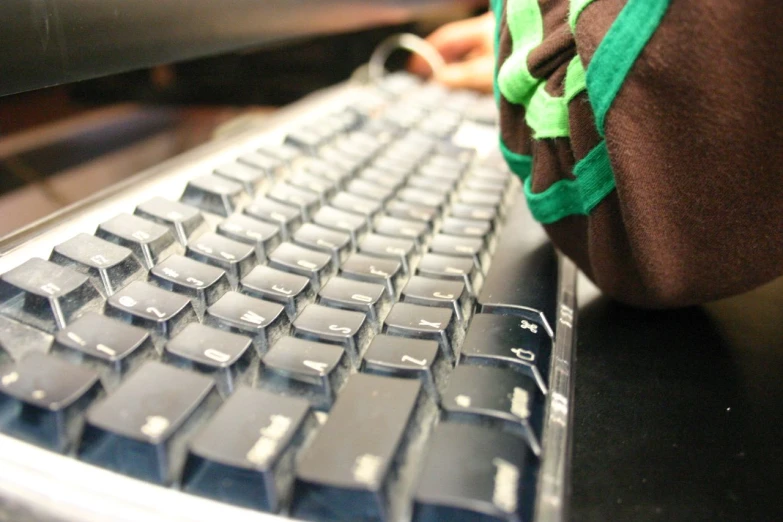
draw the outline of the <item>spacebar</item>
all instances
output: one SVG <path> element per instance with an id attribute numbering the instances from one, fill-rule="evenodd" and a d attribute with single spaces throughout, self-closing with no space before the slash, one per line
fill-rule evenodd
<path id="1" fill-rule="evenodd" d="M 525 198 L 520 196 L 516 200 L 507 215 L 506 222 L 500 236 L 492 262 L 478 299 L 480 312 L 519 316 L 533 320 L 539 323 L 554 337 L 554 330 L 557 294 L 557 253 L 542 228 L 534 219 L 527 208 Z"/>

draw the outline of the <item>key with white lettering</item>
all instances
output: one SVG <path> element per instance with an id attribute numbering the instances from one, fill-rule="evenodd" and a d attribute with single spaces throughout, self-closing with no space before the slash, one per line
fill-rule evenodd
<path id="1" fill-rule="evenodd" d="M 482 238 L 487 246 L 489 243 L 489 239 L 493 231 L 491 220 L 470 219 L 454 217 L 445 217 L 442 222 L 440 232 L 453 236 L 460 236 L 476 238 Z"/>
<path id="2" fill-rule="evenodd" d="M 9 363 L 0 368 L 0 431 L 62 453 L 67 453 L 77 441 L 82 427 L 82 414 L 91 403 L 103 394 L 98 375 L 90 369 L 78 366 L 55 357 L 33 352 L 15 363 Z"/>
<path id="3" fill-rule="evenodd" d="M 285 239 L 289 238 L 293 233 L 302 223 L 302 215 L 297 207 L 281 203 L 277 201 L 264 197 L 257 198 L 244 208 L 243 212 L 250 217 L 276 225 L 280 227 L 282 238 Z"/>
<path id="4" fill-rule="evenodd" d="M 292 470 L 296 450 L 317 424 L 306 400 L 277 395 L 261 390 L 241 387 L 224 403 L 203 429 L 201 429 L 188 445 L 188 455 L 183 473 L 182 488 L 186 492 L 253 509 L 276 512 L 287 503 L 293 479 Z"/>
<path id="5" fill-rule="evenodd" d="M 440 379 L 447 371 L 448 362 L 440 355 L 437 341 L 429 340 L 403 338 L 383 334 L 375 336 L 364 355 L 361 368 L 362 372 L 405 378 L 421 379 L 423 385 L 427 391 L 437 398 Z"/>
<path id="6" fill-rule="evenodd" d="M 427 208 L 432 208 L 439 212 L 448 201 L 448 195 L 430 190 L 406 187 L 400 190 L 396 195 L 397 199 L 414 205 L 418 205 Z"/>
<path id="7" fill-rule="evenodd" d="M 143 361 L 156 356 L 151 337 L 146 330 L 96 313 L 88 313 L 58 332 L 52 347 L 52 352 L 72 362 L 90 367 L 99 373 L 106 388 L 115 388 L 122 378 L 140 365 Z"/>
<path id="8" fill-rule="evenodd" d="M 205 320 L 208 324 L 232 332 L 252 337 L 256 349 L 262 353 L 280 337 L 288 332 L 290 324 L 282 306 L 278 304 L 247 296 L 230 290 L 221 299 L 207 309 Z"/>
<path id="9" fill-rule="evenodd" d="M 359 252 L 376 257 L 389 258 L 399 260 L 405 273 L 410 275 L 411 263 L 416 252 L 416 244 L 414 240 L 410 239 L 385 237 L 379 234 L 368 234 L 362 241 L 359 246 Z"/>
<path id="10" fill-rule="evenodd" d="M 281 235 L 279 227 L 270 223 L 266 223 L 243 214 L 234 214 L 219 224 L 217 230 L 218 234 L 237 241 L 251 245 L 255 248 L 257 258 L 261 260 L 265 259 L 270 251 L 280 243 L 281 239 Z"/>
<path id="11" fill-rule="evenodd" d="M 386 185 L 371 181 L 364 175 L 368 170 L 364 170 L 360 178 L 355 179 L 348 183 L 346 188 L 349 193 L 365 198 L 367 198 L 382 202 L 388 201 L 394 194 L 396 190 L 401 184 Z M 389 177 L 385 173 L 384 176 Z"/>
<path id="12" fill-rule="evenodd" d="M 243 185 L 237 182 L 229 180 L 224 177 L 215 175 L 205 175 L 190 180 L 187 185 L 180 199 L 182 203 L 198 208 L 204 211 L 226 217 L 233 213 L 246 198 Z"/>
<path id="13" fill-rule="evenodd" d="M 364 313 L 352 311 L 335 309 L 316 304 L 309 304 L 293 322 L 293 334 L 298 337 L 315 341 L 341 345 L 347 351 L 355 365 L 358 365 L 359 357 L 369 341 L 370 325 Z"/>
<path id="14" fill-rule="evenodd" d="M 236 287 L 239 280 L 252 270 L 258 261 L 253 246 L 230 239 L 212 232 L 207 232 L 189 243 L 187 247 L 187 256 L 197 261 L 215 266 L 225 271 L 232 286 Z"/>
<path id="15" fill-rule="evenodd" d="M 483 220 L 488 221 L 492 224 L 493 228 L 497 225 L 498 217 L 497 209 L 492 207 L 488 207 L 457 202 L 452 204 L 446 211 L 445 214 L 451 217 L 463 219 Z"/>
<path id="16" fill-rule="evenodd" d="M 443 307 L 453 310 L 459 322 L 465 324 L 472 312 L 473 300 L 470 296 L 463 282 L 435 279 L 419 276 L 412 276 L 402 291 L 400 297 L 401 301 L 419 305 Z"/>
<path id="17" fill-rule="evenodd" d="M 369 167 L 361 171 L 356 179 L 362 181 L 366 182 L 371 186 L 381 188 L 390 191 L 391 196 L 405 184 L 405 176 L 395 175 L 375 168 Z M 353 190 L 349 188 L 350 191 L 366 197 L 370 194 L 359 189 Z M 377 196 L 381 193 L 375 193 Z M 388 202 L 388 199 L 383 200 Z"/>
<path id="18" fill-rule="evenodd" d="M 150 273 L 150 281 L 164 289 L 185 295 L 191 298 L 194 307 L 198 313 L 202 315 L 206 307 L 214 303 L 228 291 L 231 287 L 229 280 L 224 270 L 180 255 L 172 255 L 153 267 Z"/>
<path id="19" fill-rule="evenodd" d="M 389 492 L 405 459 L 406 453 L 404 443 L 415 418 L 414 414 L 422 396 L 421 385 L 417 380 L 357 374 L 350 377 L 333 406 L 326 422 L 320 429 L 312 443 L 302 453 L 296 464 L 296 479 L 291 514 L 296 518 L 311 519 L 327 513 L 335 520 L 397 520 L 401 515 L 390 510 Z"/>
<path id="20" fill-rule="evenodd" d="M 329 228 L 349 233 L 351 235 L 352 243 L 355 247 L 366 231 L 368 226 L 367 221 L 363 216 L 350 212 L 344 211 L 331 206 L 323 206 L 316 214 L 313 219 L 314 223 Z"/>
<path id="21" fill-rule="evenodd" d="M 420 174 L 409 177 L 405 187 L 433 192 L 447 197 L 447 196 L 456 186 L 460 178 L 448 179 L 428 176 L 421 174 Z"/>
<path id="22" fill-rule="evenodd" d="M 106 314 L 111 316 L 118 317 L 130 323 L 153 331 L 153 333 L 162 338 L 171 337 L 184 328 L 187 324 L 198 320 L 190 299 L 186 297 L 161 289 L 146 282 L 135 281 L 107 300 Z"/>
<path id="23" fill-rule="evenodd" d="M 470 258 L 477 269 L 485 273 L 489 267 L 489 260 L 485 254 L 485 246 L 482 238 L 453 236 L 441 233 L 435 235 L 429 245 L 429 251 L 436 254 L 458 257 Z"/>
<path id="24" fill-rule="evenodd" d="M 472 259 L 461 257 L 450 256 L 432 253 L 427 253 L 421 257 L 416 272 L 419 275 L 430 278 L 459 281 L 463 282 L 471 295 L 475 297 L 480 289 L 483 282 L 483 275 L 475 266 Z"/>
<path id="25" fill-rule="evenodd" d="M 95 287 L 105 296 L 111 295 L 127 283 L 144 276 L 144 271 L 130 249 L 112 243 L 97 237 L 87 234 L 79 234 L 71 239 L 58 245 L 53 250 L 49 260 L 55 263 L 72 268 L 89 276 Z"/>
<path id="26" fill-rule="evenodd" d="M 272 180 L 286 171 L 287 162 L 271 154 L 266 150 L 259 150 L 259 152 L 252 152 L 244 154 L 237 159 L 240 164 L 248 166 L 261 172 L 268 178 Z"/>
<path id="27" fill-rule="evenodd" d="M 256 352 L 252 347 L 251 338 L 219 330 L 197 323 L 189 325 L 173 338 L 166 343 L 164 351 L 165 360 L 177 366 L 202 373 L 213 378 L 221 395 L 227 397 L 241 384 L 252 384 L 254 364 L 257 360 Z"/>
<path id="28" fill-rule="evenodd" d="M 538 437 L 540 431 L 543 414 L 543 396 L 534 380 L 528 376 L 507 368 L 459 365 L 454 370 L 442 395 L 442 408 L 443 418 L 448 421 L 467 422 L 492 425 L 508 431 L 519 433 L 525 436 L 533 452 L 538 455 L 540 451 Z"/>
<path id="29" fill-rule="evenodd" d="M 398 218 L 390 216 L 381 216 L 375 221 L 374 230 L 377 234 L 384 236 L 396 237 L 415 240 L 418 249 L 426 241 L 429 235 L 430 231 L 427 223 L 419 221 Z"/>
<path id="30" fill-rule="evenodd" d="M 501 214 L 503 214 L 503 194 L 495 194 L 463 189 L 456 193 L 455 198 L 456 202 L 483 207 L 488 207 L 496 210 Z"/>
<path id="31" fill-rule="evenodd" d="M 293 186 L 286 183 L 279 183 L 266 195 L 270 199 L 288 205 L 295 206 L 307 221 L 312 218 L 314 212 L 318 209 L 321 204 L 319 197 L 316 193 Z"/>
<path id="32" fill-rule="evenodd" d="M 263 356 L 260 379 L 260 385 L 285 395 L 299 395 L 309 400 L 314 408 L 328 410 L 331 406 L 338 391 L 342 386 L 350 371 L 350 359 L 341 346 L 317 342 L 291 337 L 283 337 Z"/>
<path id="33" fill-rule="evenodd" d="M 295 171 L 299 170 L 321 178 L 327 179 L 335 183 L 336 186 L 342 186 L 345 180 L 349 178 L 351 173 L 327 162 L 319 158 L 311 157 L 298 159 L 294 167 Z"/>
<path id="34" fill-rule="evenodd" d="M 540 324 L 522 317 L 490 314 L 476 314 L 473 318 L 462 346 L 461 363 L 479 365 L 505 366 L 519 371 L 535 379 L 541 390 L 546 393 L 552 345 L 552 341 L 547 332 Z"/>
<path id="35" fill-rule="evenodd" d="M 435 429 L 431 437 L 414 495 L 413 522 L 428 522 L 480 520 L 504 522 L 519 522 L 532 519 L 533 504 L 524 504 L 525 499 L 533 499 L 534 495 L 525 493 L 526 485 L 534 483 L 527 476 L 534 471 L 531 467 L 532 459 L 529 451 L 524 443 L 518 436 L 482 426 L 442 422 Z"/>
<path id="36" fill-rule="evenodd" d="M 182 245 L 186 245 L 191 238 L 197 237 L 208 229 L 203 217 L 198 210 L 182 203 L 171 201 L 161 197 L 156 197 L 136 207 L 135 214 L 143 218 L 151 220 L 168 227 Z"/>
<path id="37" fill-rule="evenodd" d="M 333 277 L 319 292 L 319 303 L 328 306 L 358 311 L 366 314 L 369 320 L 374 324 L 379 321 L 382 311 L 388 300 L 384 285 L 351 280 L 341 277 Z"/>
<path id="38" fill-rule="evenodd" d="M 455 359 L 455 350 L 457 342 L 457 323 L 453 313 L 450 309 L 424 306 L 407 303 L 395 303 L 384 322 L 383 333 L 419 339 L 427 339 L 437 341 L 445 357 L 452 363 Z"/>
<path id="39" fill-rule="evenodd" d="M 214 174 L 216 175 L 241 184 L 244 191 L 253 196 L 260 192 L 261 189 L 270 177 L 265 171 L 239 162 L 229 163 L 220 166 L 214 170 Z"/>
<path id="40" fill-rule="evenodd" d="M 152 268 L 158 261 L 164 259 L 170 255 L 184 252 L 183 246 L 177 242 L 173 233 L 167 227 L 131 214 L 121 214 L 98 226 L 96 233 L 97 236 L 110 242 L 130 249 L 141 263 L 148 269 Z"/>
<path id="41" fill-rule="evenodd" d="M 5 273 L 0 276 L 0 313 L 34 327 L 51 333 L 63 328 L 73 320 L 87 311 L 100 309 L 103 304 L 103 298 L 91 282 L 89 277 L 71 268 L 65 267 L 37 258 L 31 258 L 19 266 Z"/>
<path id="42" fill-rule="evenodd" d="M 330 204 L 335 208 L 363 216 L 370 223 L 373 217 L 379 213 L 382 209 L 381 202 L 356 195 L 348 192 L 343 191 L 338 193 L 331 199 Z"/>
<path id="43" fill-rule="evenodd" d="M 77 452 L 80 459 L 114 471 L 159 484 L 170 484 L 176 480 L 175 474 L 180 470 L 185 456 L 184 442 L 197 426 L 219 406 L 220 399 L 213 382 L 209 377 L 157 362 L 148 362 L 132 374 L 109 396 L 93 405 L 87 412 L 84 433 Z"/>
<path id="44" fill-rule="evenodd" d="M 332 257 L 328 254 L 312 250 L 290 242 L 284 242 L 269 254 L 269 266 L 309 278 L 314 289 L 318 289 L 333 273 Z"/>
<path id="45" fill-rule="evenodd" d="M 289 318 L 293 320 L 305 305 L 313 300 L 315 294 L 309 278 L 282 271 L 263 265 L 253 269 L 240 283 L 240 291 L 248 295 L 275 302 L 283 305 Z"/>
<path id="46" fill-rule="evenodd" d="M 338 267 L 341 262 L 346 258 L 351 249 L 351 236 L 347 233 L 334 230 L 310 223 L 306 223 L 295 232 L 293 237 L 293 241 L 302 246 L 329 254 L 332 259 L 332 263 L 334 268 Z"/>
<path id="47" fill-rule="evenodd" d="M 398 289 L 402 282 L 404 275 L 401 262 L 397 260 L 380 258 L 359 253 L 354 253 L 349 256 L 340 268 L 339 275 L 345 278 L 384 285 L 391 300 L 396 298 Z"/>
<path id="48" fill-rule="evenodd" d="M 406 220 L 411 220 L 420 222 L 427 225 L 428 231 L 432 229 L 435 220 L 439 214 L 439 210 L 435 207 L 432 207 L 406 201 L 395 198 L 386 204 L 385 210 L 388 215 L 394 217 Z"/>
<path id="49" fill-rule="evenodd" d="M 286 183 L 294 187 L 311 192 L 317 195 L 321 204 L 326 204 L 327 200 L 336 192 L 336 183 L 330 180 L 298 169 L 285 178 Z"/>

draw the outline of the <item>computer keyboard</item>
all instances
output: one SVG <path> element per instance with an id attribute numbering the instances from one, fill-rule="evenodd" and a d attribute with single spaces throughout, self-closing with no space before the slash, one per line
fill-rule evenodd
<path id="1" fill-rule="evenodd" d="M 5 519 L 102 520 L 410 520 L 563 520 L 567 514 L 572 381 L 570 375 L 575 335 L 575 266 L 559 256 L 528 212 L 518 184 L 497 154 L 493 100 L 395 74 L 372 85 L 345 84 L 295 104 L 267 125 L 215 140 L 2 241 L 0 263 L 0 511 Z"/>

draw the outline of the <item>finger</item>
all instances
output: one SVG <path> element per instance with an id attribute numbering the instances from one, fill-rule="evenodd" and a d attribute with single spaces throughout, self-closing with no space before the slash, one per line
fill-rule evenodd
<path id="1" fill-rule="evenodd" d="M 492 92 L 493 86 L 493 80 L 494 62 L 492 56 L 482 56 L 482 57 L 464 62 L 457 63 L 448 65 L 439 70 L 435 76 L 435 80 L 449 87 L 458 88 L 470 89 L 486 93 Z"/>
<path id="2" fill-rule="evenodd" d="M 480 52 L 487 48 L 491 49 L 492 34 L 494 25 L 494 19 L 487 16 L 492 14 L 488 14 L 466 20 L 454 22 L 445 25 L 434 32 L 426 39 L 441 55 L 446 63 L 452 63 L 463 59 L 472 53 Z M 407 66 L 408 70 L 421 76 L 427 76 L 432 72 L 428 63 L 418 55 L 413 55 L 409 60 Z"/>

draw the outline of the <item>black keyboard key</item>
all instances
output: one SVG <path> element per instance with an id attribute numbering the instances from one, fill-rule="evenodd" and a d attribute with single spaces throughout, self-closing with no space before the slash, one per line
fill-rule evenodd
<path id="1" fill-rule="evenodd" d="M 350 177 L 351 173 L 342 169 L 323 160 L 318 158 L 305 158 L 298 161 L 295 166 L 295 170 L 309 173 L 309 174 L 332 181 L 336 186 L 340 186 Z"/>
<path id="2" fill-rule="evenodd" d="M 419 168 L 418 172 L 421 177 L 446 184 L 453 188 L 459 183 L 462 175 L 461 171 L 448 168 L 445 168 L 434 165 L 426 165 Z"/>
<path id="3" fill-rule="evenodd" d="M 80 234 L 55 247 L 50 257 L 51 262 L 72 268 L 89 276 L 94 286 L 105 295 L 111 295 L 130 281 L 143 277 L 144 271 L 130 249 L 112 243 L 88 234 Z"/>
<path id="4" fill-rule="evenodd" d="M 103 299 L 87 276 L 70 268 L 65 267 L 37 258 L 32 258 L 21 265 L 0 276 L 0 313 L 34 327 L 50 332 L 63 328 L 78 316 L 90 310 L 97 310 L 103 305 Z"/>
<path id="5" fill-rule="evenodd" d="M 226 292 L 232 288 L 226 274 L 222 269 L 196 261 L 180 255 L 172 255 L 154 267 L 150 272 L 150 280 L 163 289 L 186 295 L 191 298 L 193 305 L 201 315 L 206 307 L 214 303 Z"/>
<path id="6" fill-rule="evenodd" d="M 504 184 L 499 184 L 493 181 L 475 177 L 470 177 L 464 180 L 462 187 L 463 190 L 483 192 L 490 194 L 502 196 L 505 192 L 506 188 Z"/>
<path id="7" fill-rule="evenodd" d="M 485 247 L 483 239 L 458 236 L 451 236 L 443 233 L 434 235 L 431 241 L 429 247 L 430 252 L 443 255 L 469 258 L 479 271 L 486 272 L 489 262 L 488 258 L 485 255 Z"/>
<path id="8" fill-rule="evenodd" d="M 219 392 L 224 396 L 230 395 L 239 384 L 252 384 L 252 375 L 249 370 L 256 357 L 250 338 L 232 333 L 219 330 L 194 322 L 186 327 L 166 344 L 164 354 L 167 360 L 178 366 L 203 373 L 214 378 Z"/>
<path id="9" fill-rule="evenodd" d="M 293 479 L 294 452 L 317 424 L 307 402 L 301 399 L 276 395 L 262 390 L 240 388 L 220 408 L 205 427 L 189 442 L 189 452 L 183 475 L 183 491 L 254 509 L 276 512 L 287 502 Z"/>
<path id="10" fill-rule="evenodd" d="M 320 251 L 329 254 L 335 269 L 346 258 L 351 248 L 351 236 L 347 233 L 334 230 L 310 223 L 306 223 L 296 231 L 293 237 L 293 241 L 301 246 Z"/>
<path id="11" fill-rule="evenodd" d="M 323 136 L 313 130 L 306 128 L 301 128 L 288 133 L 285 138 L 285 144 L 291 145 L 309 153 L 315 153 L 324 140 Z"/>
<path id="12" fill-rule="evenodd" d="M 223 221 L 218 225 L 217 232 L 221 235 L 237 241 L 251 245 L 255 248 L 256 255 L 260 261 L 265 259 L 270 251 L 279 244 L 281 240 L 281 236 L 279 227 L 275 225 L 257 220 L 246 215 L 240 214 L 235 214 Z"/>
<path id="13" fill-rule="evenodd" d="M 405 378 L 416 378 L 421 380 L 425 388 L 436 397 L 438 386 L 441 376 L 445 374 L 447 363 L 445 359 L 439 355 L 439 347 L 437 341 L 416 339 L 408 339 L 382 334 L 376 336 L 370 344 L 363 358 L 362 365 L 362 372 Z"/>
<path id="14" fill-rule="evenodd" d="M 393 194 L 405 184 L 405 176 L 397 176 L 381 170 L 373 168 L 368 168 L 363 170 L 362 170 L 357 179 L 368 183 L 372 186 L 389 191 Z M 363 196 L 366 194 L 361 194 L 349 188 L 350 191 Z M 385 197 L 383 201 L 387 201 Z"/>
<path id="15" fill-rule="evenodd" d="M 525 499 L 533 496 L 525 494 L 525 485 L 533 482 L 527 476 L 530 471 L 531 456 L 525 445 L 517 436 L 481 426 L 447 423 L 441 423 L 435 430 L 431 438 L 414 496 L 413 522 L 420 522 L 482 520 L 487 521 L 519 522 L 531 519 L 533 505 L 524 505 Z"/>
<path id="16" fill-rule="evenodd" d="M 496 425 L 509 431 L 523 434 L 527 439 L 534 453 L 538 454 L 540 449 L 537 437 L 533 429 L 534 419 L 537 427 L 543 412 L 541 407 L 540 392 L 536 384 L 530 377 L 506 368 L 485 367 L 461 365 L 455 368 L 443 393 L 442 404 L 444 419 L 450 421 L 464 421 Z"/>
<path id="17" fill-rule="evenodd" d="M 331 406 L 338 391 L 345 381 L 350 370 L 350 360 L 341 346 L 316 342 L 292 337 L 284 337 L 277 342 L 262 359 L 261 384 L 285 395 L 300 395 L 309 399 L 314 408 L 327 409 Z"/>
<path id="18" fill-rule="evenodd" d="M 398 199 L 393 199 L 386 205 L 385 209 L 388 215 L 406 220 L 418 221 L 426 224 L 429 230 L 432 228 L 435 219 L 439 212 L 437 208 L 409 202 Z"/>
<path id="19" fill-rule="evenodd" d="M 331 200 L 330 204 L 335 208 L 363 216 L 365 219 L 369 220 L 376 215 L 382 210 L 382 206 L 381 202 L 360 196 L 347 192 L 340 192 Z"/>
<path id="20" fill-rule="evenodd" d="M 463 282 L 471 295 L 475 296 L 482 283 L 483 279 L 481 272 L 477 269 L 472 259 L 461 257 L 449 256 L 431 253 L 426 253 L 420 260 L 417 270 L 417 274 L 426 277 L 438 279 L 454 280 Z"/>
<path id="21" fill-rule="evenodd" d="M 301 170 L 298 170 L 286 177 L 286 183 L 291 186 L 307 191 L 311 192 L 317 195 L 320 203 L 325 204 L 329 198 L 336 192 L 336 183 L 330 180 Z"/>
<path id="22" fill-rule="evenodd" d="M 274 268 L 300 275 L 309 278 L 314 289 L 318 289 L 333 272 L 332 259 L 331 255 L 306 248 L 290 242 L 284 242 L 269 254 L 269 265 Z"/>
<path id="23" fill-rule="evenodd" d="M 182 245 L 186 245 L 191 238 L 196 237 L 208 229 L 201 213 L 196 209 L 182 203 L 171 201 L 161 197 L 156 197 L 136 207 L 134 214 L 151 220 L 168 227 Z"/>
<path id="24" fill-rule="evenodd" d="M 185 250 L 176 240 L 172 232 L 166 227 L 131 214 L 121 214 L 99 226 L 96 235 L 110 242 L 130 249 L 141 263 L 148 269 L 155 265 L 159 260 L 164 259 L 173 253 L 181 253 Z"/>
<path id="25" fill-rule="evenodd" d="M 452 311 L 444 308 L 429 307 L 406 303 L 395 303 L 385 320 L 383 331 L 388 334 L 419 339 L 427 339 L 437 341 L 441 350 L 449 361 L 455 361 L 455 350 L 459 340 L 456 336 L 457 324 Z"/>
<path id="26" fill-rule="evenodd" d="M 300 211 L 296 207 L 284 204 L 268 198 L 258 198 L 245 207 L 243 212 L 248 215 L 259 220 L 274 224 L 280 227 L 283 239 L 290 237 L 293 233 L 302 223 L 302 216 Z"/>
<path id="27" fill-rule="evenodd" d="M 335 147 L 328 146 L 321 149 L 319 156 L 330 164 L 334 165 L 341 170 L 352 175 L 360 169 L 365 163 L 365 161 L 345 152 Z"/>
<path id="28" fill-rule="evenodd" d="M 494 209 L 498 209 L 502 214 L 502 209 L 503 195 L 469 190 L 462 189 L 456 195 L 456 202 L 483 207 L 489 207 Z"/>
<path id="29" fill-rule="evenodd" d="M 413 239 L 419 247 L 425 242 L 429 234 L 429 227 L 427 223 L 419 221 L 398 218 L 390 216 L 381 216 L 375 221 L 374 230 L 376 233 L 384 236 L 396 237 L 408 239 Z"/>
<path id="30" fill-rule="evenodd" d="M 264 170 L 257 169 L 241 163 L 237 162 L 222 165 L 215 169 L 214 174 L 240 184 L 245 192 L 253 196 L 259 193 L 267 180 L 270 179 Z"/>
<path id="31" fill-rule="evenodd" d="M 225 217 L 233 213 L 242 201 L 244 193 L 243 185 L 220 176 L 212 175 L 206 175 L 189 180 L 187 185 L 180 199 L 182 203 L 193 206 L 205 211 Z"/>
<path id="32" fill-rule="evenodd" d="M 277 202 L 295 207 L 300 211 L 305 220 L 309 220 L 322 203 L 317 194 L 285 183 L 278 183 L 267 195 L 268 198 Z"/>
<path id="33" fill-rule="evenodd" d="M 289 330 L 289 322 L 282 306 L 278 304 L 261 300 L 232 291 L 223 296 L 219 301 L 207 309 L 206 319 L 209 324 L 236 333 L 251 336 L 259 353 L 264 351 Z"/>
<path id="34" fill-rule="evenodd" d="M 485 245 L 489 244 L 489 237 L 492 233 L 493 229 L 491 221 L 487 220 L 469 219 L 450 217 L 445 217 L 441 225 L 441 233 L 453 236 L 460 236 L 465 237 L 480 238 L 484 240 Z"/>
<path id="35" fill-rule="evenodd" d="M 97 373 L 87 368 L 80 367 L 57 358 L 38 353 L 31 353 L 18 362 L 8 364 L 0 368 L 0 430 L 9 434 L 62 453 L 68 452 L 78 439 L 83 424 L 81 416 L 90 403 L 103 394 Z"/>
<path id="36" fill-rule="evenodd" d="M 524 198 L 518 198 L 508 215 L 506 225 L 498 240 L 496 251 L 503 254 L 495 256 L 478 298 L 479 311 L 486 313 L 497 313 L 522 316 L 540 324 L 553 337 L 557 299 L 557 253 L 547 238 L 539 224 L 534 221 L 527 208 Z"/>
<path id="37" fill-rule="evenodd" d="M 269 154 L 267 150 L 247 153 L 239 157 L 237 161 L 242 164 L 246 165 L 261 172 L 269 179 L 273 179 L 285 170 L 286 162 L 281 159 Z"/>
<path id="38" fill-rule="evenodd" d="M 407 187 L 410 188 L 419 190 L 430 191 L 439 195 L 445 198 L 455 187 L 457 183 L 457 180 L 450 180 L 420 175 L 410 176 L 407 182 Z"/>
<path id="39" fill-rule="evenodd" d="M 446 212 L 447 215 L 455 218 L 481 220 L 488 221 L 494 225 L 498 217 L 497 209 L 490 207 L 486 207 L 461 203 L 453 203 Z"/>
<path id="40" fill-rule="evenodd" d="M 88 313 L 58 332 L 52 347 L 53 352 L 75 363 L 79 363 L 94 369 L 99 373 L 105 386 L 112 389 L 119 383 L 121 378 L 137 367 L 142 361 L 155 356 L 154 346 L 147 330 L 95 313 Z"/>
<path id="41" fill-rule="evenodd" d="M 272 145 L 262 145 L 257 149 L 259 153 L 266 155 L 272 158 L 275 158 L 287 163 L 290 163 L 302 157 L 302 152 L 296 147 L 291 146 L 284 143 Z"/>
<path id="42" fill-rule="evenodd" d="M 0 316 L 0 359 L 9 356 L 14 360 L 19 360 L 28 354 L 33 352 L 48 353 L 53 343 L 53 336 L 50 334 L 28 325 L 1 315 Z"/>
<path id="43" fill-rule="evenodd" d="M 157 362 L 148 362 L 131 375 L 121 386 L 105 399 L 95 404 L 87 413 L 84 434 L 78 450 L 79 457 L 87 462 L 138 478 L 161 484 L 171 484 L 184 459 L 184 442 L 201 420 L 217 408 L 220 401 L 212 380 L 208 377 Z"/>
<path id="44" fill-rule="evenodd" d="M 471 364 L 505 366 L 516 369 L 534 378 L 543 392 L 545 392 L 552 346 L 552 341 L 545 329 L 537 323 L 520 317 L 490 314 L 476 314 L 473 318 L 462 346 L 461 354 L 463 363 Z"/>
<path id="45" fill-rule="evenodd" d="M 416 252 L 416 245 L 415 241 L 411 239 L 386 237 L 379 234 L 367 234 L 359 246 L 359 252 L 373 256 L 398 260 L 401 264 L 406 274 L 409 274 L 411 269 L 411 263 Z"/>
<path id="46" fill-rule="evenodd" d="M 230 239 L 212 232 L 208 232 L 190 242 L 187 247 L 187 256 L 201 262 L 215 266 L 225 271 L 229 280 L 233 286 L 237 285 L 239 280 L 247 274 L 258 263 L 253 246 Z"/>
<path id="47" fill-rule="evenodd" d="M 342 265 L 339 274 L 344 277 L 356 280 L 379 284 L 383 285 L 387 290 L 389 297 L 392 299 L 396 298 L 397 292 L 404 274 L 403 275 L 402 265 L 400 261 L 392 259 L 385 259 L 358 253 L 355 253 L 350 255 Z"/>
<path id="48" fill-rule="evenodd" d="M 376 181 L 372 181 L 366 178 L 353 179 L 347 186 L 348 192 L 357 196 L 382 202 L 385 202 L 392 198 L 395 192 L 395 189 L 400 187 L 393 185 L 387 185 L 381 184 Z"/>
<path id="49" fill-rule="evenodd" d="M 186 297 L 162 289 L 145 282 L 135 281 L 110 298 L 107 303 L 107 314 L 122 318 L 128 322 L 145 328 L 162 337 L 172 337 L 189 323 L 197 321 L 197 317 L 190 300 Z"/>
<path id="50" fill-rule="evenodd" d="M 359 357 L 369 340 L 370 330 L 369 322 L 363 313 L 346 310 L 335 309 L 316 304 L 309 304 L 293 322 L 293 334 L 301 338 L 322 342 L 341 345 L 347 351 L 354 363 L 358 365 Z"/>
<path id="51" fill-rule="evenodd" d="M 313 441 L 304 451 L 296 465 L 296 479 L 292 515 L 303 518 L 322 517 L 326 514 L 333 519 L 351 520 L 395 519 L 389 511 L 389 490 L 395 473 L 404 459 L 403 443 L 421 394 L 421 385 L 417 380 L 391 378 L 364 374 L 358 374 L 351 377 L 335 403 L 326 422 Z"/>
<path id="52" fill-rule="evenodd" d="M 350 233 L 353 245 L 357 245 L 359 239 L 365 232 L 367 228 L 367 221 L 363 216 L 341 210 L 331 206 L 323 206 L 316 214 L 313 219 L 314 223 L 329 228 Z"/>
<path id="53" fill-rule="evenodd" d="M 447 194 L 435 192 L 431 190 L 412 188 L 402 188 L 396 195 L 396 199 L 402 201 L 423 207 L 441 210 L 447 202 L 448 198 Z"/>
<path id="54" fill-rule="evenodd" d="M 240 282 L 240 288 L 243 293 L 278 303 L 284 306 L 289 318 L 293 320 L 301 309 L 312 300 L 314 293 L 309 278 L 274 269 L 267 266 L 257 266 Z"/>
<path id="55" fill-rule="evenodd" d="M 332 277 L 319 292 L 319 303 L 328 306 L 361 312 L 366 314 L 369 320 L 375 324 L 379 321 L 383 306 L 387 302 L 385 289 L 384 285 L 351 280 L 340 277 Z"/>
<path id="56" fill-rule="evenodd" d="M 429 278 L 420 276 L 412 276 L 401 293 L 401 301 L 419 305 L 443 307 L 453 310 L 458 321 L 464 324 L 470 317 L 473 303 L 464 282 Z"/>

